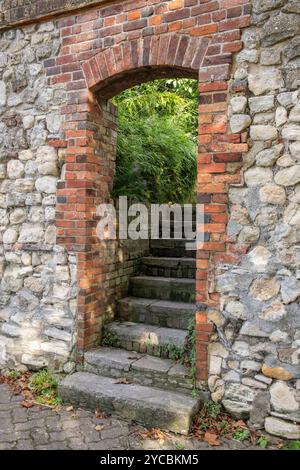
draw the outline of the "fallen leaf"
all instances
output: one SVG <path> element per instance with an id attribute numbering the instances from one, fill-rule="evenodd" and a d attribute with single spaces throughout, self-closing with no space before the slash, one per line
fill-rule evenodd
<path id="1" fill-rule="evenodd" d="M 233 427 L 236 428 L 243 428 L 248 429 L 248 428 L 244 421 L 240 420 L 237 421 L 236 420 L 233 424 Z"/>
<path id="2" fill-rule="evenodd" d="M 95 412 L 95 417 L 99 419 L 106 419 L 107 417 L 107 415 L 105 413 L 98 409 L 96 409 Z"/>
<path id="3" fill-rule="evenodd" d="M 204 436 L 204 441 L 208 443 L 209 445 L 214 446 L 219 446 L 221 444 L 219 440 L 218 441 L 218 436 L 215 434 L 210 432 L 206 432 Z"/>
<path id="4" fill-rule="evenodd" d="M 104 425 L 96 425 L 95 428 L 96 431 L 101 431 L 104 427 Z"/>
<path id="5" fill-rule="evenodd" d="M 70 412 L 74 410 L 73 406 L 68 406 L 66 409 L 67 412 Z"/>
<path id="6" fill-rule="evenodd" d="M 282 449 L 284 444 L 283 443 L 282 441 L 278 441 L 276 444 L 276 446 L 278 449 Z"/>
<path id="7" fill-rule="evenodd" d="M 157 440 L 160 442 L 164 442 L 167 438 L 167 434 L 158 429 L 153 428 L 151 429 L 143 431 L 139 430 L 138 430 L 136 434 L 138 434 L 142 439 L 147 440 L 145 439 Z"/>
<path id="8" fill-rule="evenodd" d="M 29 408 L 33 407 L 35 404 L 36 403 L 32 400 L 23 400 L 21 403 L 22 406 L 28 409 Z"/>
<path id="9" fill-rule="evenodd" d="M 122 378 L 118 379 L 115 383 L 116 384 L 132 384 L 132 381 L 126 378 Z"/>

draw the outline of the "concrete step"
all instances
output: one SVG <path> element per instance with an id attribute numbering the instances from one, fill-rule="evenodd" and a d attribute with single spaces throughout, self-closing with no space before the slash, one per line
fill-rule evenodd
<path id="1" fill-rule="evenodd" d="M 186 245 L 194 242 L 184 239 L 160 239 L 156 240 L 150 240 L 150 252 L 153 256 L 158 257 L 185 257 L 196 258 L 196 250 L 189 246 Z"/>
<path id="2" fill-rule="evenodd" d="M 196 284 L 195 280 L 189 279 L 184 279 L 160 277 L 142 276 L 137 276 L 130 279 L 130 292 L 132 296 L 137 297 L 184 302 L 191 303 L 195 303 L 195 290 Z"/>
<path id="3" fill-rule="evenodd" d="M 118 301 L 118 315 L 121 320 L 140 323 L 145 323 L 165 327 L 183 329 L 187 329 L 190 321 L 196 313 L 196 305 L 191 303 L 176 302 L 142 298 L 134 297 L 128 297 Z"/>
<path id="4" fill-rule="evenodd" d="M 145 275 L 152 276 L 170 277 L 177 278 L 186 278 L 195 279 L 196 275 L 196 262 L 195 258 L 186 258 L 178 257 L 180 258 L 170 257 L 159 257 L 150 256 L 142 258 L 142 265 L 141 267 L 142 271 Z"/>
<path id="5" fill-rule="evenodd" d="M 104 338 L 105 340 L 104 344 L 107 346 L 121 347 L 130 351 L 134 351 L 142 353 L 146 353 L 150 355 L 178 360 L 182 355 L 184 348 L 187 332 L 185 330 L 166 328 L 144 324 L 129 322 L 115 322 L 106 324 L 104 328 L 105 332 Z"/>
<path id="6" fill-rule="evenodd" d="M 94 410 L 99 409 L 104 412 L 109 413 L 121 418 L 136 422 L 148 427 L 152 427 L 187 435 L 191 426 L 193 417 L 198 410 L 200 405 L 200 400 L 172 391 L 167 391 L 136 384 L 127 384 L 117 383 L 117 379 L 100 376 L 86 372 L 78 372 L 69 376 L 63 380 L 59 387 L 59 393 L 64 402 Z"/>
<path id="7" fill-rule="evenodd" d="M 190 391 L 193 387 L 193 385 L 188 368 L 169 359 L 164 359 L 135 352 L 130 352 L 123 349 L 103 347 L 93 351 L 86 352 L 84 356 L 84 367 L 85 371 L 100 375 L 117 379 L 124 378 L 128 379 L 132 382 L 142 385 L 151 386 L 171 390 L 177 390 L 190 395 Z"/>

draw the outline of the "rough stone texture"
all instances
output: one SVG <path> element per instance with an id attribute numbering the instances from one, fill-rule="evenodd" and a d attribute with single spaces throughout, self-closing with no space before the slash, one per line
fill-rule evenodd
<path id="1" fill-rule="evenodd" d="M 271 434 L 281 437 L 289 439 L 295 439 L 295 440 L 300 438 L 300 429 L 297 425 L 277 418 L 271 417 L 267 417 L 265 421 L 265 430 Z"/>
<path id="2" fill-rule="evenodd" d="M 296 402 L 294 390 L 290 388 L 283 382 L 278 382 L 273 384 L 270 388 L 271 402 L 272 407 L 276 411 L 285 413 L 286 412 L 293 412 L 298 411 L 299 407 L 299 403 Z"/>
<path id="3" fill-rule="evenodd" d="M 0 450 L 101 450 L 105 451 L 110 450 L 177 450 L 180 444 L 184 450 L 226 450 L 231 449 L 250 450 L 257 448 L 249 443 L 249 441 L 239 442 L 232 440 L 222 439 L 220 447 L 212 447 L 207 443 L 198 441 L 190 437 L 186 437 L 176 434 L 168 433 L 163 440 L 150 438 L 142 439 L 139 435 L 146 432 L 145 428 L 122 420 L 110 417 L 96 418 L 94 410 L 90 411 L 75 407 L 71 410 L 64 406 L 57 411 L 53 411 L 48 408 L 35 406 L 27 410 L 21 406 L 22 397 L 14 395 L 6 385 L 0 385 L 0 414 L 1 418 L 0 431 Z"/>
<path id="4" fill-rule="evenodd" d="M 237 114 L 233 115 L 230 121 L 230 125 L 232 133 L 239 133 L 241 132 L 250 126 L 251 122 L 251 118 L 247 115 L 243 114 Z"/>
<path id="5" fill-rule="evenodd" d="M 183 395 L 166 391 L 162 391 L 158 394 L 156 389 L 133 384 L 128 384 L 116 383 L 115 379 L 101 377 L 88 373 L 77 373 L 63 380 L 59 388 L 60 394 L 65 401 L 77 405 L 81 404 L 91 409 L 97 409 L 98 407 L 105 412 L 113 413 L 118 416 L 138 422 L 149 427 L 158 427 L 165 430 L 169 430 L 181 434 L 188 434 L 191 424 L 192 418 L 197 411 L 199 406 L 198 401 Z"/>
<path id="6" fill-rule="evenodd" d="M 0 113 L 1 143 L 0 157 L 2 172 L 0 181 L 1 233 L 3 244 L 0 249 L 0 261 L 3 267 L 3 275 L 0 284 L 0 309 L 5 311 L 5 323 L 0 322 L 0 366 L 8 366 L 13 368 L 19 364 L 32 368 L 48 366 L 62 368 L 72 355 L 75 343 L 74 304 L 77 295 L 76 282 L 76 258 L 56 244 L 55 228 L 53 224 L 55 216 L 55 196 L 57 180 L 60 172 L 62 154 L 48 144 L 47 140 L 51 131 L 52 137 L 61 138 L 62 127 L 47 129 L 45 113 L 56 115 L 65 99 L 64 85 L 49 86 L 41 60 L 57 55 L 59 48 L 58 31 L 53 23 L 49 22 L 46 29 L 44 24 L 1 33 L 0 45 L 4 60 L 0 64 Z M 51 333 L 52 324 L 62 333 L 59 337 L 54 337 Z"/>
<path id="7" fill-rule="evenodd" d="M 178 348 L 183 348 L 187 334 L 187 330 L 174 329 L 129 322 L 113 322 L 106 325 L 106 331 L 114 334 L 119 338 L 120 344 L 124 349 L 135 350 L 142 352 L 157 350 L 155 355 L 160 355 L 160 348 L 167 348 L 166 355 L 168 355 L 168 346 L 174 346 Z"/>
<path id="8" fill-rule="evenodd" d="M 299 2 L 284 0 L 252 1 L 251 25 L 242 32 L 243 50 L 234 54 L 231 70 L 227 65 L 231 58 L 225 54 L 229 30 L 238 32 L 241 21 L 246 25 L 250 5 L 238 6 L 235 19 L 213 20 L 215 12 L 209 13 L 201 19 L 210 21 L 204 33 L 195 16 L 190 16 L 194 5 L 172 11 L 162 11 L 160 27 L 164 35 L 173 19 L 181 21 L 176 26 L 188 23 L 194 38 L 201 33 L 216 41 L 213 30 L 218 30 L 220 54 L 206 57 L 206 65 L 200 71 L 201 86 L 210 90 L 201 104 L 201 114 L 205 121 L 200 151 L 226 164 L 226 175 L 219 175 L 220 166 L 212 166 L 206 175 L 213 184 L 203 184 L 202 201 L 222 206 L 223 214 L 208 213 L 212 220 L 222 220 L 219 233 L 211 233 L 203 264 L 210 258 L 218 267 L 214 278 L 214 266 L 209 267 L 208 284 L 197 278 L 197 298 L 200 303 L 210 300 L 213 308 L 206 314 L 219 326 L 213 337 L 216 344 L 219 339 L 229 355 L 211 355 L 212 392 L 214 400 L 221 401 L 236 415 L 247 415 L 253 411 L 259 389 L 258 381 L 269 387 L 274 380 L 284 380 L 293 391 L 300 377 L 299 354 L 299 210 L 300 200 L 299 129 Z M 57 151 L 49 144 L 64 137 L 60 132 L 60 108 L 66 104 L 66 91 L 76 95 L 74 114 L 76 119 L 78 98 L 87 85 L 82 80 L 81 69 L 64 76 L 62 70 L 75 65 L 70 56 L 61 54 L 61 30 L 67 35 L 64 40 L 76 55 L 76 61 L 90 59 L 89 46 L 93 56 L 103 47 L 110 51 L 116 37 L 121 42 L 140 34 L 151 35 L 154 30 L 142 26 L 158 17 L 151 14 L 130 28 L 132 20 L 106 31 L 103 27 L 102 17 L 94 18 L 71 16 L 75 26 L 83 33 L 81 43 L 75 44 L 81 34 L 68 32 L 68 26 L 51 21 L 1 32 L 0 49 L 0 234 L 1 240 L 0 263 L 1 282 L 0 291 L 0 366 L 13 367 L 21 363 L 32 368 L 54 365 L 69 370 L 75 341 L 74 327 L 77 308 L 76 257 L 56 243 L 55 210 L 55 193 L 62 190 L 60 181 L 65 171 L 63 145 L 57 144 Z M 103 107 L 102 123 L 107 140 L 103 141 L 112 165 L 114 146 L 113 110 Z M 10 2 L 5 2 L 3 23 L 7 28 L 7 21 L 23 21 L 26 14 L 33 15 L 32 8 L 11 8 Z M 230 128 L 230 119 L 246 129 L 251 120 L 248 153 L 246 133 L 225 136 L 218 133 Z M 223 115 L 211 115 L 209 110 L 226 109 L 223 78 L 230 76 L 227 127 Z M 280 432 L 285 414 L 281 418 L 267 417 L 266 424 L 275 434 Z M 273 280 L 267 296 L 258 288 L 253 292 L 253 283 L 262 279 Z M 112 280 L 104 280 L 111 296 L 115 296 L 116 275 L 112 273 Z M 87 39 L 94 33 L 80 30 L 97 22 L 97 38 Z M 101 252 L 111 258 L 115 247 L 106 247 Z M 228 238 L 224 232 L 225 213 L 229 215 Z M 197 371 L 206 379 L 204 359 Z M 46 10 L 37 13 L 43 15 L 53 8 L 53 2 L 47 2 Z M 52 68 L 59 53 L 59 73 Z M 209 342 L 207 330 L 198 332 Z M 229 189 L 229 207 L 224 207 Z M 212 88 L 220 80 L 221 90 Z M 245 179 L 238 179 L 240 167 Z M 168 293 L 176 294 L 177 284 Z M 116 15 L 108 10 L 107 17 Z M 213 74 L 207 64 L 213 64 Z M 235 51 L 242 45 L 236 42 Z M 95 328 L 100 329 L 101 318 Z M 82 44 L 87 48 L 81 53 Z"/>
<path id="9" fill-rule="evenodd" d="M 168 359 L 164 359 L 134 352 L 134 353 L 122 349 L 114 348 L 101 348 L 97 350 L 85 353 L 85 370 L 100 375 L 116 378 L 126 378 L 139 384 L 168 389 L 192 389 L 192 384 L 189 372 L 187 368 Z"/>
<path id="10" fill-rule="evenodd" d="M 213 383 L 224 382 L 222 404 L 236 416 L 250 416 L 250 423 L 257 428 L 265 427 L 268 432 L 291 439 L 299 438 L 299 426 L 292 423 L 292 415 L 298 413 L 299 397 L 295 382 L 299 372 L 299 269 L 300 265 L 299 238 L 300 221 L 299 214 L 300 194 L 299 133 L 299 48 L 300 18 L 299 2 L 280 0 L 252 1 L 252 26 L 243 31 L 244 50 L 237 55 L 233 72 L 236 85 L 246 84 L 247 90 L 237 98 L 231 99 L 229 114 L 230 121 L 234 115 L 247 114 L 251 117 L 249 151 L 243 157 L 244 185 L 229 191 L 230 205 L 230 217 L 227 231 L 232 242 L 238 242 L 246 249 L 238 266 L 221 265 L 217 279 L 217 289 L 220 294 L 222 315 L 218 322 L 218 333 L 229 354 L 222 362 L 221 371 L 213 376 Z M 249 227 L 259 229 L 257 240 L 245 237 Z M 248 106 L 243 102 L 242 97 L 248 97 Z M 259 393 L 258 381 L 265 390 Z M 281 416 L 269 416 L 276 412 Z M 257 61 L 251 60 L 256 55 Z"/>
<path id="11" fill-rule="evenodd" d="M 261 29 L 261 43 L 263 47 L 271 46 L 280 42 L 285 39 L 290 38 L 294 36 L 300 32 L 299 16 L 292 14 L 286 14 L 280 11 L 279 14 L 270 17 L 270 19 L 264 24 L 264 28 Z"/>
<path id="12" fill-rule="evenodd" d="M 165 326 L 172 328 L 187 329 L 190 322 L 196 310 L 195 304 L 179 302 L 163 301 L 159 300 L 128 297 L 118 301 L 118 315 L 122 320 L 140 323 L 144 323 Z"/>
<path id="13" fill-rule="evenodd" d="M 51 80 L 45 66 L 54 62 L 61 51 L 62 41 L 58 24 L 52 20 L 1 32 L 0 41 L 0 265 L 0 311 L 6 312 L 0 315 L 0 367 L 14 368 L 18 366 L 31 368 L 46 367 L 63 370 L 75 358 L 78 283 L 77 276 L 77 258 L 73 247 L 65 248 L 58 240 L 61 229 L 57 227 L 57 207 L 65 198 L 56 199 L 59 184 L 65 178 L 65 146 L 64 119 L 60 110 L 67 102 L 66 82 Z M 147 254 L 148 243 L 137 243 L 133 246 L 125 241 L 118 250 L 119 262 L 112 246 L 108 248 L 111 266 L 109 270 L 106 290 L 113 299 L 107 307 L 108 316 L 112 316 L 115 301 L 127 292 L 129 275 L 135 273 L 141 256 Z M 35 296 L 34 307 L 29 312 L 19 300 L 22 290 Z M 75 223 L 69 220 L 60 224 L 70 230 Z M 69 64 L 63 64 L 62 69 L 69 69 Z M 47 8 L 55 8 L 52 1 Z M 76 213 L 78 205 L 70 209 Z M 101 326 L 96 324 L 98 332 Z"/>

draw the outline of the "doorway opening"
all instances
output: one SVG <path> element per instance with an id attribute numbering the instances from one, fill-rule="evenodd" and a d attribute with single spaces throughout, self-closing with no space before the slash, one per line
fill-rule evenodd
<path id="1" fill-rule="evenodd" d="M 146 377 L 152 374 L 157 381 L 166 381 L 171 388 L 191 388 L 196 384 L 195 325 L 196 301 L 196 246 L 191 234 L 196 232 L 198 122 L 198 83 L 195 79 L 167 78 L 144 83 L 121 92 L 109 101 L 102 104 L 103 116 L 114 122 L 114 126 L 106 126 L 106 139 L 102 136 L 103 150 L 110 158 L 116 154 L 115 174 L 112 180 L 109 200 L 114 202 L 116 218 L 115 240 L 107 239 L 103 241 L 106 253 L 111 253 L 107 268 L 106 297 L 107 303 L 102 325 L 101 354 L 111 355 L 120 363 L 129 350 L 135 352 L 138 364 L 145 365 Z M 157 368 L 164 368 L 164 374 L 158 374 Z M 129 380 L 135 370 L 130 367 Z M 157 216 L 154 222 L 153 213 Z M 125 234 L 123 224 L 125 219 Z"/>

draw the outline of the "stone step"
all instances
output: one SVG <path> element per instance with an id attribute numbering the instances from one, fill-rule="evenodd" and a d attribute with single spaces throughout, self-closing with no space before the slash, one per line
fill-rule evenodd
<path id="1" fill-rule="evenodd" d="M 193 417 L 199 409 L 200 404 L 200 400 L 188 396 L 177 392 L 158 389 L 151 387 L 134 384 L 127 384 L 117 383 L 117 379 L 100 376 L 86 372 L 78 372 L 69 376 L 62 381 L 59 387 L 59 393 L 65 403 L 69 403 L 75 406 L 79 406 L 93 410 L 99 409 L 104 412 L 108 413 L 127 420 L 134 421 L 149 428 L 153 427 L 168 431 L 187 435 L 191 426 Z"/>
<path id="2" fill-rule="evenodd" d="M 116 321 L 105 325 L 105 333 L 104 337 L 105 341 L 105 345 L 117 347 L 121 347 L 130 351 L 134 351 L 142 353 L 146 353 L 153 356 L 173 359 L 177 360 L 182 356 L 187 334 L 186 330 L 166 328 L 147 324 L 142 324 L 131 322 L 118 322 Z"/>
<path id="3" fill-rule="evenodd" d="M 183 257 L 196 258 L 196 251 L 193 247 L 187 246 L 187 242 L 190 244 L 194 242 L 183 239 L 159 239 L 157 240 L 150 240 L 150 252 L 153 256 L 158 257 Z"/>
<path id="4" fill-rule="evenodd" d="M 177 302 L 149 299 L 134 297 L 128 297 L 118 301 L 118 315 L 121 320 L 126 321 L 156 325 L 170 328 L 187 329 L 190 321 L 196 313 L 196 305 L 191 303 Z"/>
<path id="5" fill-rule="evenodd" d="M 190 391 L 193 387 L 193 385 L 188 368 L 169 359 L 164 359 L 135 352 L 127 351 L 123 349 L 103 347 L 93 351 L 86 352 L 84 356 L 84 367 L 85 371 L 100 375 L 117 379 L 124 378 L 128 379 L 132 382 L 137 383 L 141 385 L 152 386 L 164 389 L 170 389 L 177 390 L 190 395 Z"/>
<path id="6" fill-rule="evenodd" d="M 195 303 L 195 290 L 196 284 L 195 280 L 183 278 L 184 279 L 160 277 L 143 276 L 137 276 L 130 279 L 130 294 L 135 297 L 139 297 L 153 299 L 167 300 L 191 303 Z"/>
<path id="7" fill-rule="evenodd" d="M 195 258 L 183 258 L 181 257 L 177 258 L 173 257 L 159 257 L 149 256 L 143 258 L 141 267 L 142 271 L 145 275 L 152 276 L 170 277 L 177 278 L 186 278 L 195 279 L 196 275 L 196 262 Z"/>

